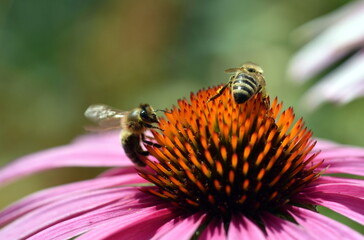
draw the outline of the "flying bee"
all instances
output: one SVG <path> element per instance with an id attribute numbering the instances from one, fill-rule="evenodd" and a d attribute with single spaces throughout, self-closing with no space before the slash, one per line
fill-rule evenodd
<path id="1" fill-rule="evenodd" d="M 128 158 L 138 166 L 146 166 L 142 156 L 150 155 L 148 151 L 144 151 L 141 146 L 141 141 L 150 145 L 161 146 L 157 144 L 146 140 L 144 133 L 147 129 L 153 128 L 161 130 L 160 128 L 152 125 L 154 123 L 158 123 L 157 117 L 153 108 L 148 104 L 141 104 L 140 106 L 129 111 L 124 111 L 101 104 L 96 104 L 88 107 L 84 114 L 86 118 L 98 124 L 99 128 L 106 130 L 116 128 L 121 128 L 121 144 Z"/>
<path id="2" fill-rule="evenodd" d="M 266 92 L 265 88 L 266 84 L 262 69 L 259 65 L 249 62 L 244 64 L 239 68 L 230 68 L 225 70 L 226 73 L 234 73 L 234 75 L 230 77 L 229 81 L 223 86 L 217 90 L 216 94 L 209 98 L 207 102 L 211 101 L 221 96 L 228 86 L 229 87 L 236 103 L 240 104 L 245 102 L 253 96 L 259 92 L 262 92 L 263 98 L 266 99 Z"/>

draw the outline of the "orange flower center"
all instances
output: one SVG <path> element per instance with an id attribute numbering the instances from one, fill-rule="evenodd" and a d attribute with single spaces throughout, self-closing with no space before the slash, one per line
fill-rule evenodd
<path id="1" fill-rule="evenodd" d="M 139 169 L 139 174 L 157 186 L 144 190 L 156 196 L 170 201 L 179 206 L 193 211 L 201 210 L 229 216 L 234 212 L 238 211 L 250 216 L 254 216 L 262 210 L 273 212 L 283 205 L 292 202 L 292 196 L 304 186 L 316 179 L 320 175 L 315 169 L 319 164 L 313 165 L 312 160 L 316 154 L 309 155 L 315 143 L 311 138 L 312 133 L 305 128 L 302 119 L 294 123 L 294 116 L 293 109 L 289 108 L 281 113 L 282 105 L 275 99 L 270 107 L 266 104 L 269 99 L 263 99 L 262 95 L 258 93 L 245 103 L 239 104 L 235 103 L 229 91 L 225 91 L 223 95 L 215 100 L 207 103 L 207 99 L 216 92 L 217 87 L 191 94 L 190 103 L 186 99 L 178 101 L 178 107 L 174 107 L 166 114 L 166 119 L 161 119 L 159 126 L 164 131 L 160 133 L 153 131 L 154 139 L 163 147 L 146 146 L 151 155 L 157 158 L 146 162 L 150 169 Z"/>

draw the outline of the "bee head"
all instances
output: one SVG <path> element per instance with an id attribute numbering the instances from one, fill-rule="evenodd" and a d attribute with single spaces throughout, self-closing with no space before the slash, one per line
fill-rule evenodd
<path id="1" fill-rule="evenodd" d="M 158 120 L 154 110 L 149 104 L 142 104 L 139 106 L 141 110 L 140 111 L 140 117 L 144 122 L 149 123 L 158 123 Z"/>
<path id="2" fill-rule="evenodd" d="M 246 62 L 248 63 L 244 63 L 241 68 L 250 73 L 254 73 L 263 74 L 263 70 L 260 66 L 256 64 L 251 62 Z"/>

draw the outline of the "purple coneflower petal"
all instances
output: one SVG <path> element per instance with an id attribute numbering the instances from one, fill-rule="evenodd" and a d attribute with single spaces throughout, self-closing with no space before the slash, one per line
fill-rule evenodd
<path id="1" fill-rule="evenodd" d="M 337 240 L 347 239 L 348 240 L 356 240 L 363 239 L 362 235 L 361 235 L 347 226 L 322 215 L 322 214 L 318 213 L 302 208 L 291 206 L 288 210 L 290 213 L 298 223 L 300 225 L 308 231 L 312 237 L 312 239 L 316 239 L 320 240 L 324 239 Z"/>
<path id="2" fill-rule="evenodd" d="M 40 191 L 29 196 L 13 204 L 1 212 L 0 213 L 0 226 L 1 226 L 31 211 L 48 204 L 62 200 L 81 193 L 93 191 L 100 189 L 113 187 L 130 184 L 136 184 L 146 182 L 145 180 L 140 177 L 136 174 L 128 174 L 121 176 L 104 178 L 100 178 L 73 183 Z"/>
<path id="3" fill-rule="evenodd" d="M 305 229 L 298 225 L 293 223 L 286 220 L 281 219 L 271 214 L 267 213 L 266 212 L 262 218 L 262 220 L 264 223 L 267 234 L 267 239 L 272 240 L 279 240 L 283 239 L 287 240 L 294 239 L 300 239 L 304 240 L 305 239 L 309 240 L 314 239 L 309 235 Z"/>
<path id="4" fill-rule="evenodd" d="M 143 202 L 136 199 L 128 203 L 122 201 L 113 203 L 107 206 L 56 224 L 34 235 L 29 239 L 45 239 L 50 236 L 55 240 L 57 239 L 62 240 L 71 238 L 75 236 L 89 232 L 96 231 L 85 235 L 84 238 L 89 239 L 93 234 L 97 234 L 97 227 L 105 230 L 104 225 L 108 226 L 113 223 L 120 223 L 115 227 L 115 231 L 120 230 L 124 235 L 123 229 L 119 224 L 129 218 L 129 223 L 135 224 L 139 221 L 133 221 L 133 216 L 140 215 L 139 213 L 143 214 L 143 209 L 150 209 L 154 211 L 154 213 L 162 213 L 155 209 L 155 205 L 151 208 L 153 200 L 151 202 L 150 196 L 143 196 L 144 200 Z M 142 228 L 142 232 L 140 228 L 136 228 L 135 235 L 133 236 L 138 236 L 138 232 L 144 236 L 148 235 L 147 231 L 153 232 L 152 230 L 161 225 L 163 217 L 158 216 L 158 219 L 151 219 L 155 221 L 148 221 Z M 104 231 L 98 237 L 97 239 L 101 239 L 102 234 L 109 235 L 115 233 L 112 231 Z M 124 229 L 126 235 L 131 233 L 134 229 Z M 148 216 L 142 215 L 142 217 L 148 218 Z M 169 217 L 169 210 L 167 210 L 168 215 Z M 149 217 L 157 217 L 152 215 Z M 131 237 L 126 239 L 132 239 Z"/>
<path id="5" fill-rule="evenodd" d="M 311 183 L 309 187 L 318 185 L 323 184 L 330 184 L 337 183 L 341 184 L 345 183 L 350 184 L 359 185 L 363 186 L 364 180 L 348 178 L 337 177 L 327 176 L 322 176 L 315 181 L 316 182 Z"/>
<path id="6" fill-rule="evenodd" d="M 80 236 L 78 239 L 82 240 L 85 239 L 139 239 L 151 239 L 154 235 L 157 229 L 170 219 L 176 216 L 173 213 L 173 209 L 165 208 L 161 206 L 153 206 L 151 207 L 145 207 L 137 211 L 133 211 L 129 214 L 107 221 L 100 225 L 96 228 Z"/>
<path id="7" fill-rule="evenodd" d="M 360 223 L 360 224 L 364 225 L 364 199 L 359 198 L 340 194 L 320 192 L 311 192 L 307 198 L 311 200 L 315 204 L 323 206 L 328 208 L 349 218 Z"/>
<path id="8" fill-rule="evenodd" d="M 209 240 L 213 239 L 220 240 L 225 240 L 226 238 L 226 234 L 223 221 L 222 221 L 215 218 L 211 220 L 211 221 L 201 235 L 199 239 L 200 240 Z"/>
<path id="9" fill-rule="evenodd" d="M 350 15 L 348 15 L 343 19 L 325 30 L 315 39 L 302 48 L 294 57 L 291 62 L 289 69 L 289 75 L 297 81 L 306 81 L 336 61 L 355 48 L 362 46 L 364 39 L 364 28 L 360 27 L 364 24 L 364 14 L 362 14 L 364 7 L 363 1 L 355 3 L 355 8 Z"/>
<path id="10" fill-rule="evenodd" d="M 349 183 L 327 183 L 325 184 L 321 182 L 320 184 L 315 184 L 315 186 L 309 187 L 304 190 L 310 192 L 310 193 L 314 192 L 329 193 L 333 193 L 346 195 L 359 198 L 364 198 L 364 181 L 357 180 L 357 184 Z"/>
<path id="11" fill-rule="evenodd" d="M 185 218 L 177 218 L 173 219 L 170 221 L 158 231 L 152 239 L 168 240 L 171 239 L 187 239 L 185 240 L 191 239 L 191 238 L 196 232 L 199 226 L 205 221 L 206 216 L 207 215 L 200 212 Z"/>
<path id="12" fill-rule="evenodd" d="M 329 101 L 344 104 L 349 102 L 355 98 L 359 96 L 363 95 L 364 89 L 364 72 L 362 71 L 364 60 L 364 51 L 362 51 L 352 57 L 340 66 L 334 71 L 329 74 L 320 80 L 320 82 L 310 89 L 304 96 L 302 101 L 304 105 L 307 109 L 313 110 L 325 101 Z"/>
<path id="13" fill-rule="evenodd" d="M 101 139 L 96 136 L 91 135 L 90 138 L 84 137 L 72 144 L 58 147 L 32 154 L 20 158 L 0 170 L 0 185 L 2 185 L 16 179 L 38 172 L 50 169 L 64 167 L 77 166 L 100 167 L 127 167 L 134 166 L 131 161 L 127 158 L 119 144 L 114 144 L 119 142 L 119 139 L 114 135 L 108 135 L 107 137 L 100 135 Z M 109 137 L 113 139 L 114 145 L 109 143 L 102 140 L 110 141 Z"/>
<path id="14" fill-rule="evenodd" d="M 244 216 L 242 215 L 234 215 L 230 223 L 227 238 L 232 240 L 239 239 L 243 236 L 247 239 L 254 239 L 258 240 L 261 239 L 266 239 L 263 232 L 261 230 L 257 225 Z"/>
<path id="15" fill-rule="evenodd" d="M 48 227 L 32 236 L 28 239 L 47 239 L 47 237 L 52 236 L 52 240 L 56 240 L 57 239 L 61 240 L 65 239 L 69 239 L 73 237 L 84 233 L 113 218 L 121 216 L 125 214 L 125 206 L 117 205 L 116 207 L 114 203 L 113 207 L 107 207 L 101 208 L 91 212 L 75 217 Z"/>
<path id="16" fill-rule="evenodd" d="M 126 203 L 130 202 L 133 197 L 135 192 L 135 188 L 132 188 L 128 191 L 124 189 L 121 192 L 119 188 L 111 188 L 113 189 L 99 190 L 78 194 L 72 197 L 46 205 L 37 209 L 18 219 L 10 225 L 6 226 L 0 233 L 0 239 L 8 239 L 25 238 L 55 224 L 56 223 L 70 219 L 105 206 L 122 199 Z"/>
<path id="17" fill-rule="evenodd" d="M 322 150 L 319 155 L 315 158 L 313 162 L 317 163 L 318 162 L 325 161 L 317 169 L 324 170 L 325 174 L 342 173 L 351 174 L 360 176 L 364 176 L 364 150 L 360 148 L 356 147 L 341 145 L 337 145 L 335 148 L 334 144 L 332 147 L 328 148 Z M 313 150 L 317 152 L 317 147 Z M 319 145 L 320 141 L 319 139 L 318 143 Z"/>

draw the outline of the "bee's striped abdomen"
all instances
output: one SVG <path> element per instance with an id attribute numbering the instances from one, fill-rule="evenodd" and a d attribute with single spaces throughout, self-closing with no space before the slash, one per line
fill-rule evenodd
<path id="1" fill-rule="evenodd" d="M 250 99 L 253 95 L 257 93 L 259 89 L 259 85 L 256 80 L 252 77 L 242 73 L 238 74 L 232 82 L 231 85 L 231 90 L 234 97 L 234 100 L 239 104 L 244 102 Z"/>

